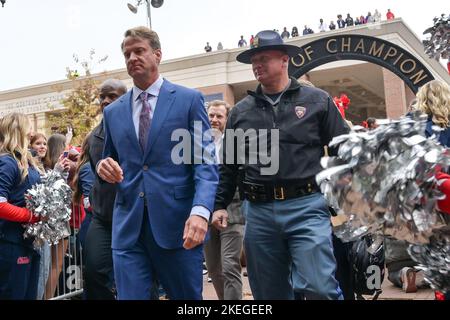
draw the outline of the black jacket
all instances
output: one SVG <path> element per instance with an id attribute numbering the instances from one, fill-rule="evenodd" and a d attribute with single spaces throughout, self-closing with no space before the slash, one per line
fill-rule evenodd
<path id="1" fill-rule="evenodd" d="M 349 132 L 349 128 L 343 119 L 329 94 L 322 90 L 317 88 L 302 86 L 292 77 L 290 86 L 282 95 L 278 104 L 274 106 L 266 100 L 259 85 L 256 92 L 248 91 L 249 95 L 237 103 L 231 111 L 227 121 L 225 137 L 223 143 L 223 165 L 220 165 L 220 179 L 215 202 L 215 210 L 226 208 L 232 199 L 236 188 L 236 181 L 243 180 L 258 183 L 286 186 L 294 184 L 300 184 L 306 180 L 312 179 L 321 169 L 320 160 L 324 153 L 324 148 L 333 137 Z M 237 129 L 243 129 L 245 133 L 250 129 L 255 129 L 259 133 L 265 133 L 259 129 L 267 129 L 267 149 L 270 158 L 271 150 L 271 129 L 278 129 L 279 135 L 279 156 L 277 160 L 279 164 L 279 170 L 274 175 L 261 175 L 261 168 L 269 168 L 271 164 L 262 164 L 258 156 L 257 163 L 250 163 L 249 158 L 249 152 L 256 149 L 257 139 L 245 139 L 245 143 L 230 135 Z M 239 163 L 243 164 L 243 177 L 238 179 Z M 260 149 L 257 153 L 260 156 Z M 241 156 L 245 154 L 245 159 Z"/>
<path id="2" fill-rule="evenodd" d="M 113 208 L 116 194 L 116 185 L 103 182 L 101 182 L 96 170 L 96 165 L 102 158 L 104 143 L 104 139 L 103 120 L 92 132 L 89 137 L 89 150 L 90 162 L 92 170 L 95 174 L 95 179 L 94 184 L 91 190 L 89 198 L 93 214 L 97 218 L 106 223 L 111 223 L 112 221 Z"/>

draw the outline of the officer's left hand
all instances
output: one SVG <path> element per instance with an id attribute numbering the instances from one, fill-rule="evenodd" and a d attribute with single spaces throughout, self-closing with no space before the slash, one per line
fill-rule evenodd
<path id="1" fill-rule="evenodd" d="M 184 241 L 183 246 L 186 249 L 191 249 L 197 246 L 203 242 L 207 231 L 208 226 L 208 222 L 203 217 L 195 215 L 191 215 L 186 222 L 185 225 L 183 236 Z"/>

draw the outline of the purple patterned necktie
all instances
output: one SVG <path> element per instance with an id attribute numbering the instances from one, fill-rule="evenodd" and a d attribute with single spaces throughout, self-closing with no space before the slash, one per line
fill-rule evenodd
<path id="1" fill-rule="evenodd" d="M 144 152 L 147 144 L 147 142 L 148 134 L 151 123 L 150 112 L 150 105 L 148 101 L 148 97 L 150 95 L 145 91 L 140 94 L 140 98 L 142 102 L 142 107 L 139 120 L 139 142 L 141 147 Z"/>

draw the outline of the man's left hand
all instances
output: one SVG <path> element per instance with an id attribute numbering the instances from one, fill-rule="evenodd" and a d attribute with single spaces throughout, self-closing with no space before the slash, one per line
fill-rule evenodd
<path id="1" fill-rule="evenodd" d="M 203 242 L 207 231 L 208 226 L 208 222 L 203 217 L 195 215 L 191 215 L 186 222 L 183 235 L 183 241 L 184 239 L 183 247 L 188 250 L 193 248 L 197 246 Z"/>

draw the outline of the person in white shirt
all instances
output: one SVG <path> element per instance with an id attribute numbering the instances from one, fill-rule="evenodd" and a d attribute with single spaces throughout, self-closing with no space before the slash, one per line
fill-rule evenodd
<path id="1" fill-rule="evenodd" d="M 244 218 L 241 209 L 241 203 L 238 192 L 236 192 L 230 205 L 224 210 L 213 215 L 211 222 L 210 233 L 210 237 L 204 246 L 205 259 L 209 275 L 211 278 L 217 295 L 220 300 L 242 300 L 242 282 L 240 258 L 243 246 Z M 222 164 L 222 142 L 229 111 L 230 107 L 225 101 L 219 100 L 210 101 L 207 108 L 208 117 L 213 131 L 217 162 Z"/>
<path id="2" fill-rule="evenodd" d="M 327 25 L 323 20 L 321 17 L 319 27 L 319 32 L 323 32 L 327 31 Z"/>

